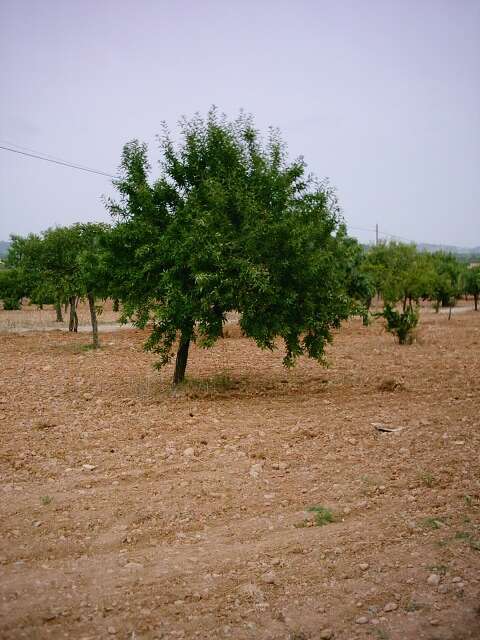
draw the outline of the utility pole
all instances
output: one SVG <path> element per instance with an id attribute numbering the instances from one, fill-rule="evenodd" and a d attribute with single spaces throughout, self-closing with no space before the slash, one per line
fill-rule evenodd
<path id="1" fill-rule="evenodd" d="M 376 225 L 376 240 L 375 244 L 378 245 L 379 241 L 378 234 L 378 222 Z"/>

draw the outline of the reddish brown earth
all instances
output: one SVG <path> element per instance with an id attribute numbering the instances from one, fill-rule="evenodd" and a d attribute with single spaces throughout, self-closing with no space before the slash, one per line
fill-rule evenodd
<path id="1" fill-rule="evenodd" d="M 169 385 L 172 368 L 158 373 L 152 369 L 153 356 L 140 350 L 145 334 L 132 330 L 102 334 L 103 348 L 97 352 L 83 350 L 89 336 L 53 333 L 0 334 L 1 530 L 0 569 L 0 638 L 126 639 L 181 638 L 282 639 L 353 638 L 456 640 L 480 637 L 480 422 L 480 313 L 467 312 L 451 316 L 424 313 L 416 344 L 400 348 L 378 323 L 366 329 L 356 320 L 340 330 L 328 352 L 329 370 L 304 360 L 290 373 L 281 367 L 281 352 L 261 352 L 231 324 L 226 338 L 210 351 L 193 349 L 188 370 L 191 382 L 174 394 Z M 335 521 L 317 527 L 308 508 L 321 505 L 332 510 Z M 378 432 L 372 423 L 404 428 L 394 433 Z M 8 312 L 0 312 L 3 329 Z"/>

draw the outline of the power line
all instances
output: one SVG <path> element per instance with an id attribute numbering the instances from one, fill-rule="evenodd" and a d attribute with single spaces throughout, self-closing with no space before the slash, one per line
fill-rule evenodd
<path id="1" fill-rule="evenodd" d="M 11 148 L 11 147 L 0 145 L 0 149 L 8 151 L 22 155 L 42 160 L 56 164 L 96 174 L 111 178 L 115 178 L 115 176 L 106 172 L 100 171 L 87 167 L 68 162 L 68 161 L 53 159 L 48 157 L 44 154 L 40 155 L 41 154 L 32 153 Z"/>
<path id="2" fill-rule="evenodd" d="M 20 150 L 43 156 L 47 158 L 60 161 L 65 161 L 59 157 L 52 154 L 48 153 L 29 147 L 19 145 L 12 141 L 7 139 L 0 139 L 0 145 L 5 145 L 9 147 L 13 147 L 17 150 Z M 71 163 L 74 164 L 78 164 L 78 166 L 84 166 L 77 163 Z"/>
<path id="3" fill-rule="evenodd" d="M 414 243 L 418 244 L 418 242 L 411 239 L 400 236 L 395 234 L 391 234 L 380 230 L 376 228 L 367 228 L 352 226 L 347 224 L 347 228 L 352 230 L 368 232 L 376 234 L 378 230 L 378 235 L 401 240 L 408 242 Z"/>
<path id="4" fill-rule="evenodd" d="M 43 152 L 38 152 L 32 149 L 18 145 L 10 141 L 0 140 L 0 142 L 9 144 L 10 146 L 4 146 L 4 144 L 0 144 L 0 149 L 8 151 L 29 157 L 53 163 L 59 165 L 115 179 L 113 175 L 108 173 L 66 161 L 59 158 Z M 371 233 L 375 233 L 378 245 L 378 235 L 390 238 L 401 240 L 405 242 L 416 244 L 423 244 L 416 241 L 400 236 L 381 231 L 376 224 L 376 229 L 359 227 L 347 225 L 348 229 Z M 11 146 L 17 147 L 16 150 Z M 441 246 L 449 246 L 447 245 L 438 245 Z"/>

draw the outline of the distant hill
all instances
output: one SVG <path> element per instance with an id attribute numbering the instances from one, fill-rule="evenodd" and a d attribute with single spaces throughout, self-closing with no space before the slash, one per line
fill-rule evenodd
<path id="1" fill-rule="evenodd" d="M 476 255 L 480 254 L 480 246 L 470 248 L 454 246 L 420 243 L 415 246 L 421 251 L 435 252 L 439 251 L 443 251 L 447 253 L 452 253 L 462 255 Z"/>
<path id="2" fill-rule="evenodd" d="M 0 258 L 4 257 L 7 255 L 10 244 L 9 242 L 4 241 L 0 241 Z"/>

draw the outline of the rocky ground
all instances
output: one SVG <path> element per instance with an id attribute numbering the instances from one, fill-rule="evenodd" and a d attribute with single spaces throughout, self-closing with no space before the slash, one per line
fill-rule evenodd
<path id="1" fill-rule="evenodd" d="M 102 334 L 103 348 L 96 353 L 85 348 L 89 336 L 58 332 L 0 333 L 0 475 L 0 637 L 5 638 L 146 639 L 171 638 L 304 640 L 308 639 L 457 640 L 480 637 L 480 314 L 469 311 L 451 316 L 424 313 L 416 344 L 400 348 L 378 322 L 366 329 L 354 320 L 340 330 L 328 354 L 330 369 L 303 360 L 292 372 L 283 370 L 280 352 L 261 352 L 232 325 L 213 350 L 192 349 L 188 385 L 173 393 L 170 386 L 171 367 L 159 373 L 152 370 L 153 356 L 140 350 L 146 335 L 134 330 Z M 5 326 L 7 312 L 0 312 L 0 327 Z"/>

